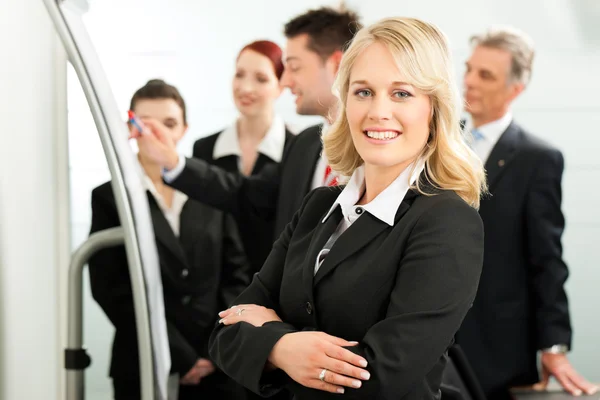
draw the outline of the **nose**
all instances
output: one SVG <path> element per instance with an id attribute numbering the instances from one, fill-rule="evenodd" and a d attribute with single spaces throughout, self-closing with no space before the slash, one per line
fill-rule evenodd
<path id="1" fill-rule="evenodd" d="M 375 96 L 370 104 L 368 112 L 368 118 L 373 121 L 389 120 L 391 118 L 392 110 L 392 100 L 385 96 Z"/>
<path id="2" fill-rule="evenodd" d="M 244 78 L 239 81 L 238 85 L 238 89 L 241 94 L 246 94 L 250 93 L 254 90 L 254 86 L 250 79 Z"/>
<path id="3" fill-rule="evenodd" d="M 476 82 L 476 74 L 472 71 L 466 71 L 464 75 L 463 81 L 465 88 L 470 88 L 474 86 Z"/>
<path id="4" fill-rule="evenodd" d="M 291 75 L 288 69 L 289 68 L 284 68 L 284 70 L 280 79 L 280 85 L 283 87 L 290 88 L 288 89 L 293 89 L 293 81 L 291 77 Z"/>

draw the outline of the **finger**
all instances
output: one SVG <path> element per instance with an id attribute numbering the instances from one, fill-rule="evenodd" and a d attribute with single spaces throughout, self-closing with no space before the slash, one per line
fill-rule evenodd
<path id="1" fill-rule="evenodd" d="M 546 390 L 547 387 L 549 382 L 549 378 L 550 376 L 546 368 L 542 368 L 542 377 L 541 381 L 537 383 L 532 386 L 532 389 L 536 391 L 542 391 Z"/>
<path id="2" fill-rule="evenodd" d="M 201 358 L 202 359 L 199 359 L 196 365 L 200 367 L 212 367 L 213 365 L 211 361 L 210 360 Z"/>
<path id="3" fill-rule="evenodd" d="M 366 368 L 368 363 L 364 358 L 354 353 L 349 350 L 334 344 L 329 343 L 325 350 L 325 354 L 330 357 L 338 360 L 346 362 L 359 367 Z"/>
<path id="4" fill-rule="evenodd" d="M 185 385 L 190 384 L 190 379 L 188 377 L 184 377 L 180 379 L 180 383 Z"/>
<path id="5" fill-rule="evenodd" d="M 345 390 L 344 389 L 343 387 L 334 385 L 330 383 L 325 381 L 321 381 L 319 378 L 310 380 L 307 386 L 316 389 L 332 393 L 343 394 Z"/>
<path id="6" fill-rule="evenodd" d="M 129 135 L 129 139 L 135 139 L 140 136 L 140 132 L 132 125 L 129 125 L 128 127 Z"/>
<path id="7" fill-rule="evenodd" d="M 256 306 L 251 305 L 247 307 L 245 306 L 236 306 L 224 312 L 223 315 L 218 315 L 222 318 L 228 318 L 232 316 L 243 318 L 244 315 L 246 315 L 254 310 L 256 310 Z"/>
<path id="8" fill-rule="evenodd" d="M 360 380 L 339 374 L 328 369 L 325 373 L 324 381 L 338 387 L 345 386 L 343 387 L 359 388 L 362 386 L 362 382 Z"/>
<path id="9" fill-rule="evenodd" d="M 579 396 L 582 394 L 582 390 L 576 387 L 565 372 L 562 371 L 557 373 L 554 376 L 559 383 L 563 388 L 566 391 L 575 396 Z"/>
<path id="10" fill-rule="evenodd" d="M 323 337 L 329 342 L 339 346 L 345 346 L 347 347 L 354 346 L 358 345 L 359 342 L 355 341 L 348 341 L 342 338 L 323 333 Z"/>
<path id="11" fill-rule="evenodd" d="M 227 326 L 228 325 L 232 325 L 243 321 L 248 322 L 251 320 L 248 318 L 248 314 L 244 315 L 245 313 L 241 315 L 238 315 L 234 313 L 225 318 L 220 319 L 219 322 L 220 323 Z"/>
<path id="12" fill-rule="evenodd" d="M 337 374 L 351 378 L 356 378 L 360 380 L 370 380 L 370 373 L 363 369 L 357 367 L 349 363 L 335 358 L 327 357 L 324 362 L 323 365 L 327 370 L 333 373 Z M 358 385 L 353 387 L 359 387 Z"/>
<path id="13" fill-rule="evenodd" d="M 598 391 L 598 387 L 588 381 L 573 369 L 569 370 L 571 371 L 567 371 L 567 376 L 568 378 L 576 388 L 578 388 L 588 395 L 593 395 Z"/>
<path id="14" fill-rule="evenodd" d="M 237 305 L 233 306 L 226 310 L 219 312 L 219 316 L 223 318 L 227 317 L 229 315 L 237 313 L 239 310 L 243 309 L 245 313 L 246 310 L 250 310 L 257 307 L 256 305 L 250 305 L 252 304 L 248 305 Z"/>
<path id="15" fill-rule="evenodd" d="M 159 139 L 160 142 L 168 144 L 172 142 L 170 135 L 166 134 L 163 127 L 161 126 L 160 122 L 150 118 L 144 118 L 140 120 L 142 120 L 146 127 L 155 137 Z M 151 135 L 144 135 L 147 136 L 153 136 Z"/>

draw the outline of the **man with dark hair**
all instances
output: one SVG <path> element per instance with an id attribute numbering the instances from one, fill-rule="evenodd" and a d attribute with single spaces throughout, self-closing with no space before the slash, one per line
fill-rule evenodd
<path id="1" fill-rule="evenodd" d="M 287 39 L 285 60 L 286 66 L 281 81 L 282 85 L 289 88 L 296 97 L 296 112 L 301 115 L 319 115 L 329 119 L 329 113 L 336 100 L 331 92 L 331 88 L 344 50 L 360 26 L 357 15 L 350 11 L 339 11 L 326 7 L 314 9 L 291 20 L 285 25 L 284 32 Z"/>
<path id="2" fill-rule="evenodd" d="M 354 34 L 362 27 L 355 12 L 324 7 L 309 11 L 294 18 L 285 25 L 286 44 L 285 69 L 281 80 L 283 85 L 289 88 L 296 97 L 297 112 L 302 115 L 318 115 L 325 118 L 325 123 L 307 128 L 291 141 L 285 150 L 282 162 L 263 169 L 260 174 L 248 177 L 233 173 L 228 173 L 201 160 L 179 156 L 174 145 L 162 132 L 160 126 L 148 120 L 147 124 L 155 134 L 142 137 L 154 150 L 155 161 L 165 166 L 164 179 L 167 184 L 185 193 L 192 198 L 233 214 L 241 225 L 248 222 L 248 215 L 256 215 L 269 220 L 275 218 L 274 239 L 278 237 L 300 206 L 306 194 L 315 187 L 337 184 L 322 154 L 321 133 L 331 121 L 336 99 L 331 90 L 344 50 Z"/>
<path id="3" fill-rule="evenodd" d="M 309 40 L 308 47 L 313 51 L 321 56 L 325 60 L 334 52 L 341 49 L 351 41 L 355 31 L 360 28 L 359 18 L 357 14 L 349 10 L 341 11 L 326 7 L 311 10 L 306 13 L 296 17 L 288 22 L 284 28 L 284 33 L 287 39 L 294 38 L 302 34 L 308 35 Z"/>

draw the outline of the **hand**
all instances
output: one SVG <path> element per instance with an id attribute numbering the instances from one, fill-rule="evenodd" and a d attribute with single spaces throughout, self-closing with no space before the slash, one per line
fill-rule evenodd
<path id="1" fill-rule="evenodd" d="M 133 125 L 130 129 L 130 138 L 137 139 L 138 146 L 150 160 L 163 167 L 168 170 L 176 168 L 179 158 L 174 140 L 171 136 L 165 129 L 160 122 L 151 118 L 143 118 L 143 122 L 145 126 L 144 132 L 139 132 Z"/>
<path id="2" fill-rule="evenodd" d="M 366 368 L 368 361 L 341 346 L 353 346 L 359 344 L 355 342 L 349 342 L 343 339 L 320 332 L 297 332 L 284 335 L 274 346 L 268 360 L 271 364 L 287 373 L 292 379 L 304 386 L 333 393 L 344 393 L 344 387 L 359 388 L 362 384 L 361 380 L 368 380 L 371 374 L 358 366 Z M 319 377 L 324 368 L 326 369 L 324 381 L 321 381 Z"/>
<path id="3" fill-rule="evenodd" d="M 554 376 L 565 390 L 575 396 L 579 396 L 583 393 L 591 395 L 598 391 L 598 387 L 592 384 L 577 373 L 568 360 L 566 355 L 560 354 L 542 353 L 541 359 L 542 371 L 542 381 L 533 386 L 535 390 L 545 390 L 548 384 L 550 376 Z"/>
<path id="4" fill-rule="evenodd" d="M 210 360 L 200 358 L 196 363 L 184 377 L 180 379 L 180 383 L 186 385 L 196 385 L 200 383 L 201 379 L 211 374 L 215 371 L 215 367 Z"/>
<path id="5" fill-rule="evenodd" d="M 274 321 L 282 321 L 277 315 L 274 310 L 265 307 L 252 304 L 245 304 L 243 305 L 236 305 L 224 311 L 222 311 L 218 314 L 221 319 L 219 322 L 225 325 L 231 325 L 243 321 L 251 324 L 256 327 L 261 327 L 264 323 Z"/>

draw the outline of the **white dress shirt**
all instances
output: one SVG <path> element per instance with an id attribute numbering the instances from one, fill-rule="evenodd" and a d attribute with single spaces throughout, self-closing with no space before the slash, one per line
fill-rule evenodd
<path id="1" fill-rule="evenodd" d="M 322 149 L 321 154 L 317 161 L 315 168 L 311 186 L 311 189 L 314 189 L 323 186 L 325 173 L 328 163 L 328 162 Z M 321 131 L 321 135 L 322 139 L 326 134 L 330 126 L 326 120 L 323 124 L 323 126 Z"/>
<path id="2" fill-rule="evenodd" d="M 152 194 L 155 199 L 165 218 L 169 224 L 176 237 L 179 237 L 180 233 L 180 218 L 183 207 L 188 200 L 188 196 L 181 192 L 174 189 L 174 192 L 171 207 L 168 207 L 163 198 L 158 191 L 150 178 L 146 175 L 144 175 L 143 182 L 145 188 Z"/>
<path id="3" fill-rule="evenodd" d="M 478 127 L 477 130 L 481 135 L 480 139 L 473 138 L 473 144 L 472 146 L 473 150 L 485 164 L 492 150 L 501 136 L 511 123 L 513 118 L 512 113 L 509 111 L 501 118 Z M 472 133 L 474 129 L 472 120 L 468 119 L 466 123 L 465 128 L 466 131 Z"/>
<path id="4" fill-rule="evenodd" d="M 281 162 L 285 145 L 286 135 L 286 126 L 284 121 L 280 116 L 275 115 L 270 127 L 257 148 L 258 153 L 265 155 L 275 162 Z M 237 128 L 237 121 L 220 133 L 217 138 L 213 151 L 213 158 L 216 159 L 230 155 L 234 155 L 240 157 L 239 166 L 241 171 L 241 156 L 242 154 L 239 142 L 239 136 Z"/>
<path id="5" fill-rule="evenodd" d="M 314 274 L 316 274 L 336 240 L 360 217 L 367 212 L 388 225 L 394 226 L 396 213 L 406 194 L 424 169 L 424 163 L 420 161 L 409 166 L 386 188 L 370 202 L 364 205 L 356 205 L 364 193 L 365 187 L 364 165 L 357 168 L 344 188 L 322 221 L 324 224 L 339 205 L 343 218 L 339 225 L 317 257 L 314 268 Z"/>

